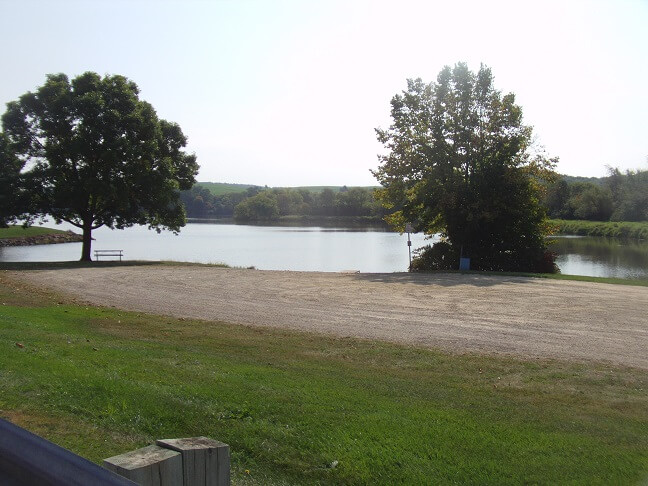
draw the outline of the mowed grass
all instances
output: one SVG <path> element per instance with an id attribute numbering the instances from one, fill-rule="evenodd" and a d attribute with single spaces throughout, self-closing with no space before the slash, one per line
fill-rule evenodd
<path id="1" fill-rule="evenodd" d="M 15 238 L 37 236 L 50 234 L 65 233 L 65 231 L 46 227 L 36 226 L 32 226 L 25 228 L 20 225 L 11 225 L 6 228 L 0 228 L 0 239 L 9 238 Z"/>
<path id="2" fill-rule="evenodd" d="M 76 303 L 18 283 L 3 271 L 0 275 L 0 409 L 3 416 L 94 461 L 150 444 L 154 439 L 206 435 L 231 444 L 233 484 L 636 484 L 648 480 L 648 371 L 589 364 L 448 354 L 388 344 L 139 314 Z"/>

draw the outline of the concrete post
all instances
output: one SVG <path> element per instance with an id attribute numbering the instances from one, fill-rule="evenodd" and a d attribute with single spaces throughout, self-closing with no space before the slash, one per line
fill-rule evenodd
<path id="1" fill-rule="evenodd" d="M 230 468 L 229 445 L 206 437 L 195 437 L 193 438 L 167 439 L 157 440 L 157 445 L 179 452 L 182 456 L 184 482 L 184 486 L 230 486 Z"/>
<path id="2" fill-rule="evenodd" d="M 181 453 L 155 445 L 145 447 L 116 456 L 104 460 L 104 467 L 143 486 L 183 486 L 183 467 Z"/>

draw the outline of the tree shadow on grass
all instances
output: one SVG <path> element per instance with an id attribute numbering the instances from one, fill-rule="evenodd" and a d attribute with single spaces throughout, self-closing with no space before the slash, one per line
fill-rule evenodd
<path id="1" fill-rule="evenodd" d="M 450 287 L 462 285 L 468 285 L 478 287 L 487 287 L 512 283 L 528 283 L 536 280 L 536 278 L 528 275 L 512 275 L 508 274 L 496 275 L 490 273 L 468 272 L 418 273 L 362 273 L 352 275 L 358 280 L 383 283 L 400 284 L 413 284 L 417 285 Z"/>

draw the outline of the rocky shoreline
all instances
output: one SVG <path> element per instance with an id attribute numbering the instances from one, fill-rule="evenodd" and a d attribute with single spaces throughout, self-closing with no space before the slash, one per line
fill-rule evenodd
<path id="1" fill-rule="evenodd" d="M 31 236 L 6 238 L 0 239 L 0 247 L 17 246 L 27 246 L 64 243 L 77 242 L 83 241 L 83 237 L 71 231 L 68 231 L 63 233 L 55 233 Z"/>

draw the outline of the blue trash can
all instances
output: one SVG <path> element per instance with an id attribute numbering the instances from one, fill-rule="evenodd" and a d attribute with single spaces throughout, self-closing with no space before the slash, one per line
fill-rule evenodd
<path id="1" fill-rule="evenodd" d="M 470 270 L 470 258 L 462 258 L 464 257 L 460 258 L 460 263 L 459 270 Z"/>

